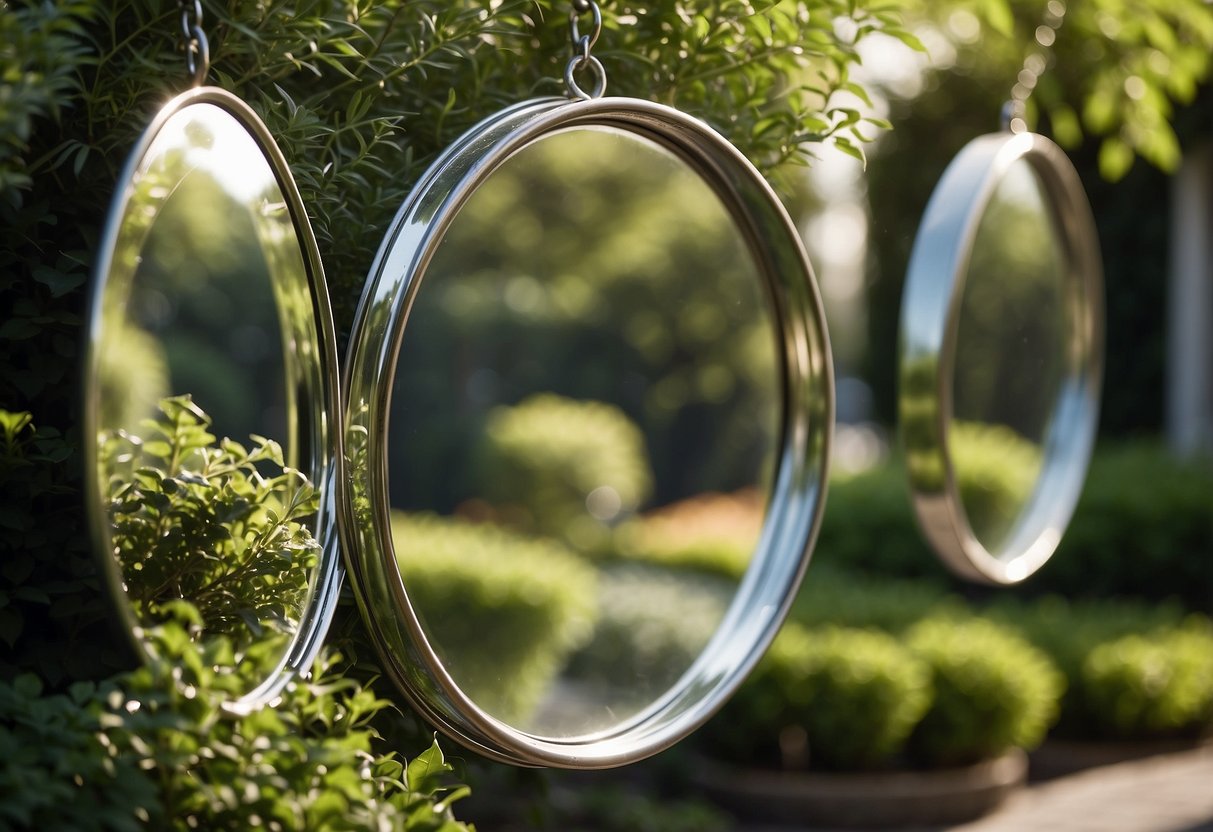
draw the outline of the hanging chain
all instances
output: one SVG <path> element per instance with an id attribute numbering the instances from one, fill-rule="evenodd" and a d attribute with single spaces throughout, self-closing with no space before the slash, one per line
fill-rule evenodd
<path id="1" fill-rule="evenodd" d="M 204 85 L 209 68 L 209 43 L 202 28 L 203 12 L 200 0 L 177 0 L 181 15 L 181 26 L 185 44 L 187 70 L 196 86 Z"/>
<path id="2" fill-rule="evenodd" d="M 566 66 L 564 77 L 567 93 L 571 98 L 587 100 L 601 97 L 605 92 L 607 84 L 605 69 L 599 60 L 591 54 L 591 50 L 597 41 L 602 31 L 602 19 L 599 7 L 593 0 L 573 0 L 569 16 L 569 24 L 573 55 Z M 575 81 L 575 73 L 586 66 L 595 79 L 592 90 L 588 93 Z M 583 35 L 580 30 L 580 17 L 586 14 L 591 15 L 592 31 Z"/>
<path id="3" fill-rule="evenodd" d="M 1042 23 L 1036 29 L 1034 35 L 1035 46 L 1024 59 L 1023 66 L 1011 91 L 1011 96 L 1004 106 L 1002 116 L 1002 127 L 1014 133 L 1027 132 L 1026 109 L 1027 102 L 1035 89 L 1040 78 L 1053 62 L 1052 48 L 1067 11 L 1065 0 L 1048 0 Z"/>

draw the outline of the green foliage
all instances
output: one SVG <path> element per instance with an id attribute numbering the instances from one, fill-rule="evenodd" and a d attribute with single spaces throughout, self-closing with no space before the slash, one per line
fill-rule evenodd
<path id="1" fill-rule="evenodd" d="M 794 602 L 790 615 L 792 621 L 809 628 L 834 625 L 852 628 L 874 628 L 899 636 L 921 620 L 932 615 L 963 612 L 967 607 L 959 596 L 948 593 L 942 583 L 872 576 L 814 563 Z"/>
<path id="2" fill-rule="evenodd" d="M 930 674 L 925 664 L 892 637 L 875 630 L 828 627 L 810 630 L 786 624 L 759 668 L 708 731 L 722 735 L 720 749 L 736 760 L 757 757 L 757 762 L 798 769 L 808 764 L 815 768 L 861 770 L 889 766 L 932 701 Z M 770 758 L 777 738 L 779 756 Z"/>
<path id="3" fill-rule="evenodd" d="M 224 678 L 209 671 L 223 647 L 217 639 L 198 646 L 174 621 L 155 633 L 157 659 L 138 671 L 99 684 L 77 683 L 65 694 L 47 694 L 35 676 L 27 675 L 0 684 L 0 746 L 5 752 L 5 766 L 0 769 L 0 827 L 92 830 L 157 829 L 412 830 L 419 832 L 456 832 L 469 829 L 453 819 L 448 805 L 467 792 L 448 779 L 450 768 L 435 745 L 410 762 L 372 752 L 373 721 L 388 705 L 371 690 L 346 677 L 340 657 L 330 651 L 318 666 L 315 679 L 288 687 L 277 707 L 237 717 L 222 706 L 232 692 Z"/>
<path id="4" fill-rule="evenodd" d="M 1071 601 L 1058 597 L 1047 597 L 1031 603 L 1006 601 L 991 609 L 992 616 L 1017 629 L 1055 662 L 1069 680 L 1056 733 L 1060 736 L 1083 739 L 1113 739 L 1182 736 L 1194 736 L 1213 727 L 1213 718 L 1201 704 L 1208 691 L 1210 621 L 1206 616 L 1191 614 L 1187 617 L 1178 605 L 1132 603 L 1121 600 Z"/>
<path id="5" fill-rule="evenodd" d="M 594 494 L 599 488 L 610 494 L 610 517 L 617 513 L 631 513 L 645 500 L 653 485 L 641 432 L 617 407 L 599 402 L 574 401 L 551 394 L 538 394 L 512 407 L 499 407 L 490 413 L 479 455 L 483 495 L 512 526 L 564 540 L 579 549 L 601 548 L 608 536 L 608 527 L 592 513 Z"/>
<path id="6" fill-rule="evenodd" d="M 1109 447 L 1096 454 L 1071 523 L 1055 555 L 1034 580 L 1051 591 L 1098 596 L 1122 595 L 1158 601 L 1174 597 L 1192 609 L 1213 613 L 1213 468 L 1207 459 L 1180 460 L 1158 443 L 1135 442 Z"/>
<path id="7" fill-rule="evenodd" d="M 992 551 L 997 551 L 998 541 L 1009 532 L 1032 494 L 1040 472 L 1042 453 L 1040 447 L 1004 425 L 954 422 L 949 437 L 949 447 L 961 500 L 970 526 L 981 541 Z"/>
<path id="8" fill-rule="evenodd" d="M 1133 739 L 1199 735 L 1213 729 L 1213 624 L 1206 620 L 1190 622 L 1188 626 L 1153 635 L 1132 635 L 1101 644 L 1089 653 L 1082 667 L 1082 685 L 1092 717 L 1114 736 Z"/>
<path id="9" fill-rule="evenodd" d="M 1213 504 L 1213 474 L 1203 460 L 1181 461 L 1155 442 L 1139 441 L 1106 445 L 1096 450 L 1087 480 L 1070 525 L 1052 559 L 1018 591 L 1035 594 L 1060 593 L 1077 599 L 1122 596 L 1156 601 L 1177 600 L 1193 610 L 1213 610 L 1213 527 L 1210 523 L 1210 508 Z M 814 563 L 892 577 L 923 577 L 942 582 L 947 574 L 917 531 L 901 460 L 897 458 L 858 474 L 835 477 L 830 484 L 829 508 L 824 517 Z M 1009 485 L 997 487 L 1008 496 L 1018 474 L 1008 467 Z M 978 491 L 965 491 L 966 507 L 980 496 Z M 981 484 L 977 477 L 965 477 L 970 490 Z"/>
<path id="10" fill-rule="evenodd" d="M 908 633 L 908 645 L 930 668 L 935 695 L 930 709 L 915 729 L 910 745 L 914 754 L 931 765 L 963 764 L 996 756 L 1014 747 L 1032 748 L 1040 742 L 1056 717 L 1065 679 L 1046 655 L 1006 628 L 986 619 L 945 617 L 923 620 Z"/>
<path id="11" fill-rule="evenodd" d="M 1057 60 L 1040 80 L 1030 100 L 1031 116 L 1042 115 L 1061 144 L 1074 148 L 1085 136 L 1100 140 L 1099 165 L 1105 178 L 1120 179 L 1138 155 L 1165 170 L 1174 170 L 1180 159 L 1179 142 L 1170 124 L 1175 104 L 1193 101 L 1199 85 L 1209 78 L 1213 48 L 1213 10 L 1200 0 L 1106 0 L 1096 3 L 1070 3 L 1052 49 Z M 918 3 L 917 14 L 932 17 L 957 44 L 959 67 L 1009 96 L 1009 90 L 1043 20 L 1044 5 L 1030 0 L 962 0 L 945 4 Z M 992 113 L 1001 102 L 991 101 Z"/>
<path id="12" fill-rule="evenodd" d="M 228 437 L 219 441 L 209 432 L 210 418 L 185 395 L 160 401 L 161 418 L 144 420 L 142 437 L 121 430 L 101 437 L 100 468 L 111 526 L 110 539 L 134 613 L 143 626 L 164 620 L 168 606 L 183 598 L 194 607 L 206 632 L 231 634 L 239 641 L 265 639 L 264 629 L 286 636 L 294 634 L 320 548 L 305 524 L 316 512 L 320 495 L 303 474 L 283 466 L 282 448 L 274 441 L 255 436 L 252 451 Z"/>
<path id="13" fill-rule="evenodd" d="M 430 641 L 459 686 L 486 711 L 506 721 L 525 721 L 540 701 L 572 651 L 589 640 L 597 617 L 596 578 L 594 571 L 558 543 L 526 538 L 495 526 L 433 516 L 395 513 L 392 518 L 393 543 L 401 574 L 415 609 L 425 624 Z"/>

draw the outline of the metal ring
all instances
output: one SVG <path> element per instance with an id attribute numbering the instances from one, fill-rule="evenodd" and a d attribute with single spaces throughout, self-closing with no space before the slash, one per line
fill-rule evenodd
<path id="1" fill-rule="evenodd" d="M 598 59 L 592 55 L 587 58 L 577 56 L 570 60 L 566 65 L 564 76 L 566 88 L 570 98 L 581 100 L 589 100 L 602 98 L 607 88 L 607 81 L 604 67 Z M 575 78 L 575 72 L 583 65 L 587 65 L 594 76 L 595 82 L 591 91 L 587 93 L 577 82 Z"/>
<path id="2" fill-rule="evenodd" d="M 834 394 L 830 353 L 820 296 L 796 228 L 767 182 L 731 144 L 702 122 L 662 105 L 622 97 L 588 100 L 549 99 L 524 103 L 487 119 L 456 142 L 427 171 L 393 220 L 368 277 L 352 331 L 345 376 L 347 449 L 360 445 L 360 453 L 349 453 L 344 545 L 355 593 L 386 670 L 413 707 L 451 737 L 489 758 L 520 765 L 596 769 L 631 763 L 670 746 L 702 724 L 742 682 L 776 634 L 793 600 L 820 525 L 833 427 Z M 471 195 L 520 150 L 552 134 L 607 128 L 654 142 L 680 159 L 716 193 L 747 245 L 772 301 L 782 367 L 783 427 L 762 536 L 728 612 L 698 658 L 675 685 L 648 708 L 605 730 L 574 736 L 538 736 L 491 716 L 461 689 L 431 641 L 403 581 L 392 542 L 388 458 L 390 413 L 399 353 L 413 303 L 447 231 Z"/>
<path id="3" fill-rule="evenodd" d="M 596 3 L 588 2 L 588 9 L 581 9 L 579 12 L 590 11 L 592 15 L 593 31 L 588 37 L 588 46 L 581 47 L 586 52 L 596 44 L 602 30 L 602 19 L 600 9 Z M 579 13 L 576 9 L 569 17 L 571 42 L 576 45 L 581 43 L 583 38 L 579 30 Z"/>
<path id="4" fill-rule="evenodd" d="M 1091 210 L 1075 170 L 1059 147 L 1042 136 L 1024 132 L 991 134 L 974 140 L 952 161 L 930 199 L 911 253 L 903 299 L 900 326 L 900 427 L 916 514 L 926 539 L 948 567 L 964 578 L 996 585 L 1013 584 L 1031 575 L 1051 557 L 1071 516 L 1083 484 L 1096 432 L 1103 359 L 1103 281 L 1097 236 Z M 1031 166 L 1054 225 L 1064 261 L 1065 325 L 1061 379 L 1043 440 L 1041 469 L 1034 488 L 1005 538 L 990 548 L 977 538 L 962 500 L 949 441 L 953 420 L 953 384 L 962 298 L 979 223 L 1010 166 L 1023 160 Z"/>

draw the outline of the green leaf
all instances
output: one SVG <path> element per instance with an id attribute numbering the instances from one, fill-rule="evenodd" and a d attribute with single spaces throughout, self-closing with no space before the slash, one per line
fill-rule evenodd
<path id="1" fill-rule="evenodd" d="M 442 777 L 454 770 L 446 761 L 435 737 L 431 747 L 409 762 L 406 769 L 406 783 L 410 792 L 417 795 L 432 796 L 443 789 Z"/>
<path id="2" fill-rule="evenodd" d="M 1122 140 L 1116 137 L 1112 137 L 1105 140 L 1100 146 L 1098 162 L 1101 175 L 1110 182 L 1120 181 L 1132 166 L 1134 155 L 1133 150 Z"/>

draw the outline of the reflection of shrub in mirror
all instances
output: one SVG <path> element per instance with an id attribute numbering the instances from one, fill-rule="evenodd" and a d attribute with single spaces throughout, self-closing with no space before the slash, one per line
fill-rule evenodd
<path id="1" fill-rule="evenodd" d="M 1036 486 L 1042 465 L 1042 452 L 1039 446 L 1018 435 L 1005 426 L 977 423 L 953 422 L 949 437 L 949 448 L 961 498 L 970 527 L 987 548 L 997 548 L 1013 528 Z"/>
<path id="2" fill-rule="evenodd" d="M 178 614 L 173 609 L 183 601 L 194 608 L 205 634 L 227 634 L 239 645 L 266 640 L 284 643 L 296 630 L 320 547 L 303 521 L 317 511 L 318 493 L 301 473 L 283 466 L 282 450 L 276 442 L 255 436 L 251 450 L 227 437 L 217 441 L 209 431 L 210 418 L 186 395 L 160 401 L 161 418 L 143 421 L 141 436 L 127 431 L 103 432 L 99 439 L 102 492 L 106 497 L 112 550 L 120 566 L 126 594 L 141 627 L 150 627 Z"/>
<path id="3" fill-rule="evenodd" d="M 525 531 L 551 536 L 582 550 L 598 550 L 608 541 L 610 525 L 632 514 L 649 495 L 653 485 L 642 432 L 619 408 L 601 402 L 569 400 L 552 394 L 538 394 L 512 407 L 499 406 L 489 413 L 479 452 L 478 466 L 482 474 L 481 496 L 491 504 L 498 519 Z"/>
<path id="4" fill-rule="evenodd" d="M 493 525 L 471 523 L 461 519 L 395 512 L 392 519 L 393 542 L 402 579 L 449 671 L 468 695 L 493 716 L 525 725 L 532 721 L 570 653 L 588 641 L 596 620 L 596 572 L 558 543 L 528 539 Z"/>

